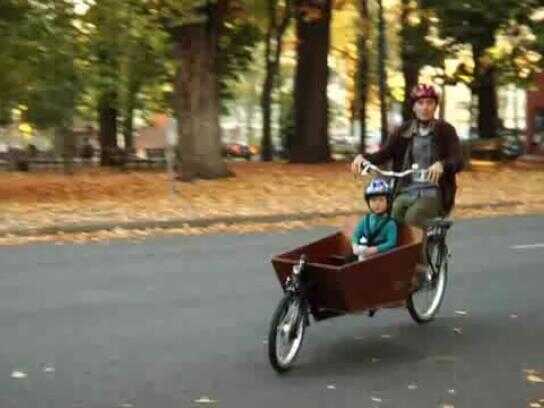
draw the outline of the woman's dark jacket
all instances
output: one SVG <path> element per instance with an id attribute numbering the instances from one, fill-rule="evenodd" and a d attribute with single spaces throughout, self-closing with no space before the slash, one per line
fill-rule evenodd
<path id="1" fill-rule="evenodd" d="M 442 120 L 435 120 L 432 125 L 434 127 L 432 132 L 433 142 L 433 162 L 440 160 L 444 168 L 444 172 L 439 182 L 442 201 L 445 213 L 449 213 L 454 206 L 456 190 L 456 173 L 462 170 L 464 166 L 462 151 L 460 142 L 454 127 L 450 124 Z M 411 162 L 412 139 L 417 129 L 417 122 L 413 120 L 404 123 L 395 131 L 389 137 L 384 147 L 374 154 L 365 155 L 365 158 L 376 165 L 381 165 L 391 160 L 393 161 L 393 171 L 402 171 L 410 168 Z"/>

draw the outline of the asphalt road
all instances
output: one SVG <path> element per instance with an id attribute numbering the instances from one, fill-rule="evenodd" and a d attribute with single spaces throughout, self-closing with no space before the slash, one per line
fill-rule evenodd
<path id="1" fill-rule="evenodd" d="M 453 255 L 446 298 L 437 319 L 428 325 L 418 327 L 403 308 L 379 312 L 373 319 L 358 314 L 310 325 L 296 368 L 286 376 L 277 376 L 268 363 L 265 344 L 270 317 L 282 294 L 269 261 L 270 256 L 322 236 L 332 230 L 322 229 L 275 234 L 223 235 L 152 239 L 141 242 L 122 241 L 83 245 L 37 245 L 0 248 L 0 407 L 56 408 L 105 407 L 111 408 L 256 407 L 441 407 L 526 407 L 540 399 L 544 408 L 544 383 L 532 383 L 544 374 L 544 216 L 457 222 L 449 237 Z"/>

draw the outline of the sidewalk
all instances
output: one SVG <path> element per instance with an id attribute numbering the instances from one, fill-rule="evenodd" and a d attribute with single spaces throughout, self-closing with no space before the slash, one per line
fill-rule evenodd
<path id="1" fill-rule="evenodd" d="M 237 175 L 233 178 L 176 184 L 177 194 L 173 194 L 166 174 L 153 172 L 137 172 L 125 173 L 103 170 L 86 171 L 70 177 L 52 173 L 5 173 L 0 175 L 0 237 L 5 241 L 15 237 L 54 236 L 60 234 L 88 234 L 106 230 L 114 230 L 120 235 L 119 230 L 156 230 L 163 229 L 193 231 L 218 226 L 225 230 L 238 228 L 242 225 L 259 224 L 268 229 L 274 224 L 281 229 L 291 222 L 310 224 L 317 221 L 334 224 L 339 222 L 335 217 L 361 214 L 365 209 L 361 196 L 361 188 L 368 180 L 355 180 L 349 172 L 347 163 L 332 163 L 320 165 L 287 165 L 255 162 L 251 163 L 233 163 L 229 166 Z M 458 178 L 459 187 L 457 205 L 452 218 L 492 216 L 507 214 L 544 213 L 544 172 L 541 167 L 520 169 L 515 167 L 475 161 L 471 170 L 460 174 Z"/>

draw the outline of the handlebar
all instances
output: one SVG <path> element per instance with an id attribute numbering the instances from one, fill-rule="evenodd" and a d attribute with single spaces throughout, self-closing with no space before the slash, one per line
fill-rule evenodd
<path id="1" fill-rule="evenodd" d="M 413 175 L 414 180 L 421 181 L 428 181 L 428 169 L 419 169 L 419 166 L 417 164 L 413 164 L 411 169 L 400 172 L 389 171 L 383 170 L 368 161 L 364 161 L 361 165 L 360 174 L 363 175 L 368 175 L 369 171 L 373 171 L 381 175 L 386 177 L 397 178 L 401 178 L 405 177 L 409 175 Z"/>

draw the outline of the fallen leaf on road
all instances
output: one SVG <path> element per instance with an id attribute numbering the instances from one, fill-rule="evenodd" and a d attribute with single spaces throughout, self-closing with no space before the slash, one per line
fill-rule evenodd
<path id="1" fill-rule="evenodd" d="M 216 400 L 211 399 L 208 397 L 206 396 L 204 396 L 200 398 L 199 399 L 194 401 L 195 403 L 204 404 L 213 404 L 217 402 Z"/>
<path id="2" fill-rule="evenodd" d="M 466 316 L 469 314 L 466 311 L 462 310 L 456 310 L 455 313 L 456 314 L 460 316 Z"/>
<path id="3" fill-rule="evenodd" d="M 435 362 L 440 363 L 447 363 L 451 364 L 456 362 L 459 359 L 457 357 L 450 355 L 438 355 L 432 358 Z"/>
<path id="4" fill-rule="evenodd" d="M 527 381 L 528 381 L 531 383 L 544 383 L 544 379 L 543 379 L 539 376 L 535 374 L 530 374 L 526 376 Z"/>
<path id="5" fill-rule="evenodd" d="M 26 378 L 27 376 L 27 374 L 21 371 L 13 371 L 11 375 L 12 378 L 19 379 Z"/>

